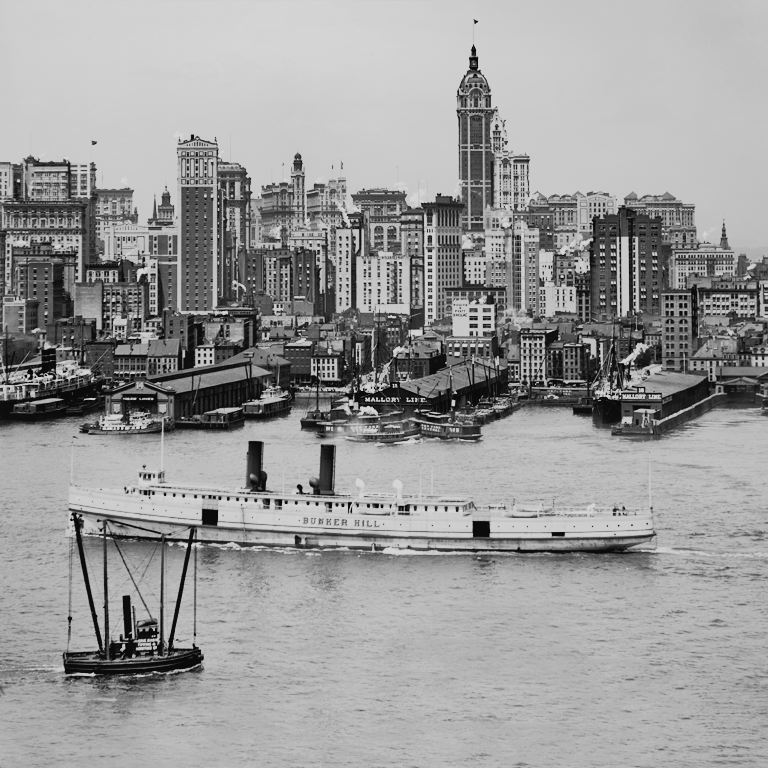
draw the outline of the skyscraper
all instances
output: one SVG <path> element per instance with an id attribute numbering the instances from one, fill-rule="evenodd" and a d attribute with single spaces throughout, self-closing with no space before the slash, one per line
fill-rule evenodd
<path id="1" fill-rule="evenodd" d="M 459 175 L 461 190 L 461 202 L 465 205 L 461 223 L 465 229 L 483 230 L 483 214 L 486 207 L 493 204 L 493 175 L 494 157 L 491 139 L 491 125 L 495 116 L 491 101 L 491 90 L 487 80 L 479 69 L 475 46 L 473 44 L 469 61 L 469 69 L 462 79 L 457 92 L 457 106 L 459 145 Z"/>
<path id="2" fill-rule="evenodd" d="M 200 312 L 213 310 L 217 305 L 220 292 L 219 278 L 221 234 L 218 192 L 218 147 L 216 142 L 205 141 L 198 136 L 192 135 L 189 141 L 180 141 L 177 148 L 180 245 L 177 287 L 177 307 L 180 312 Z"/>

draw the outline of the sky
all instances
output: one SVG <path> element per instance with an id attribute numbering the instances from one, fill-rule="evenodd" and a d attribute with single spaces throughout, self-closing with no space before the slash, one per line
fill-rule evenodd
<path id="1" fill-rule="evenodd" d="M 456 90 L 467 68 L 474 27 L 479 62 L 507 128 L 512 151 L 530 154 L 530 189 L 547 195 L 601 190 L 617 196 L 670 193 L 695 205 L 699 238 L 718 241 L 724 217 L 733 248 L 768 247 L 764 223 L 768 169 L 768 59 L 764 52 L 768 5 L 764 0 L 651 0 L 643 3 L 620 0 L 385 1 L 293 0 L 97 0 L 0 0 L 2 110 L 0 114 L 0 160 L 17 162 L 31 153 L 42 160 L 96 161 L 99 187 L 132 186 L 141 222 L 151 215 L 153 196 L 168 187 L 176 203 L 176 145 L 179 137 L 217 138 L 221 157 L 245 165 L 256 197 L 262 185 L 288 177 L 295 152 L 303 154 L 308 186 L 337 175 L 342 161 L 350 192 L 373 187 L 404 188 L 412 201 L 456 192 L 458 176 Z"/>

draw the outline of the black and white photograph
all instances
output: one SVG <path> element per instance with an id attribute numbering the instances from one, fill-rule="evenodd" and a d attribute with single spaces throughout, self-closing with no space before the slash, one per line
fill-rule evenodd
<path id="1" fill-rule="evenodd" d="M 239 768 L 765 768 L 768 762 L 768 248 L 764 211 L 768 201 L 768 2 L 749 0 L 0 0 L 0 764 L 9 768 L 173 766 Z"/>

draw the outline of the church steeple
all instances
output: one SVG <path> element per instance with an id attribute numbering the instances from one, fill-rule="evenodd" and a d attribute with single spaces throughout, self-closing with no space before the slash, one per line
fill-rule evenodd
<path id="1" fill-rule="evenodd" d="M 720 244 L 720 248 L 727 250 L 730 250 L 730 248 L 727 237 L 725 221 L 723 219 Z"/>
<path id="2" fill-rule="evenodd" d="M 479 67 L 478 62 L 478 57 L 476 53 L 476 48 L 473 43 L 471 50 L 471 54 L 469 58 L 469 70 L 478 70 Z"/>

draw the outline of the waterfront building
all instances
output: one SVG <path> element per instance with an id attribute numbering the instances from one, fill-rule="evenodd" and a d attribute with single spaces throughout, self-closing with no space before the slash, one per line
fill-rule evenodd
<path id="1" fill-rule="evenodd" d="M 661 296 L 663 311 L 662 359 L 665 370 L 687 372 L 695 346 L 694 342 L 698 335 L 698 319 L 696 290 L 664 290 Z"/>
<path id="2" fill-rule="evenodd" d="M 227 341 L 200 345 L 195 348 L 195 360 L 194 367 L 198 368 L 207 366 L 218 365 L 232 358 L 243 350 L 243 345 L 238 342 L 231 342 Z"/>
<path id="3" fill-rule="evenodd" d="M 177 279 L 177 308 L 183 312 L 197 312 L 214 310 L 218 303 L 221 289 L 220 280 L 221 252 L 223 236 L 219 198 L 218 168 L 219 160 L 217 143 L 204 140 L 193 134 L 189 140 L 179 142 L 177 147 L 179 216 L 179 271 Z"/>
<path id="4" fill-rule="evenodd" d="M 461 250 L 461 234 L 463 203 L 450 197 L 438 194 L 433 202 L 424 202 L 425 224 L 425 325 L 450 315 L 451 308 L 446 301 L 445 289 L 461 285 L 462 279 Z M 482 215 L 480 219 L 482 226 Z"/>
<path id="5" fill-rule="evenodd" d="M 353 204 L 364 214 L 366 225 L 368 241 L 372 250 L 394 252 L 399 252 L 401 247 L 400 237 L 401 215 L 407 208 L 406 201 L 406 196 L 404 192 L 382 188 L 364 189 L 352 195 Z"/>
<path id="6" fill-rule="evenodd" d="M 677 289 L 687 289 L 697 276 L 735 277 L 737 269 L 736 257 L 733 250 L 704 242 L 682 249 L 673 247 L 668 266 L 670 288 Z M 728 238 L 723 238 L 726 244 Z"/>
<path id="7" fill-rule="evenodd" d="M 283 351 L 283 356 L 290 363 L 291 377 L 292 383 L 305 384 L 309 384 L 312 380 L 312 369 L 311 360 L 315 346 L 315 342 L 307 338 L 301 338 L 284 344 Z"/>
<path id="8" fill-rule="evenodd" d="M 558 337 L 558 331 L 554 329 L 543 329 L 523 328 L 520 332 L 520 382 L 525 385 L 545 384 L 549 376 L 547 366 L 547 349 Z"/>
<path id="9" fill-rule="evenodd" d="M 661 195 L 647 195 L 640 197 L 632 192 L 624 198 L 624 206 L 628 208 L 653 218 L 659 218 L 661 222 L 661 242 L 670 244 L 674 247 L 682 247 L 697 243 L 697 233 L 695 223 L 695 205 L 684 203 L 667 192 Z"/>
<path id="10" fill-rule="evenodd" d="M 461 225 L 466 230 L 482 230 L 484 210 L 489 206 L 493 206 L 493 185 L 494 157 L 491 142 L 491 127 L 496 111 L 492 108 L 490 84 L 480 70 L 476 49 L 473 44 L 469 61 L 469 68 L 461 81 L 457 91 L 459 181 L 461 189 Z"/>
<path id="11" fill-rule="evenodd" d="M 311 358 L 311 376 L 326 385 L 337 385 L 342 383 L 344 366 L 344 353 L 325 349 L 316 348 L 313 352 Z"/>
<path id="12" fill-rule="evenodd" d="M 550 343 L 546 350 L 547 358 L 547 379 L 552 379 L 564 382 L 587 382 L 589 378 L 589 344 L 561 341 L 557 340 Z"/>
<path id="13" fill-rule="evenodd" d="M 627 207 L 621 207 L 617 214 L 593 220 L 593 235 L 590 253 L 591 281 L 591 311 L 602 320 L 610 320 L 639 312 L 660 315 L 660 301 L 661 279 L 659 266 L 661 247 L 661 221 Z"/>

